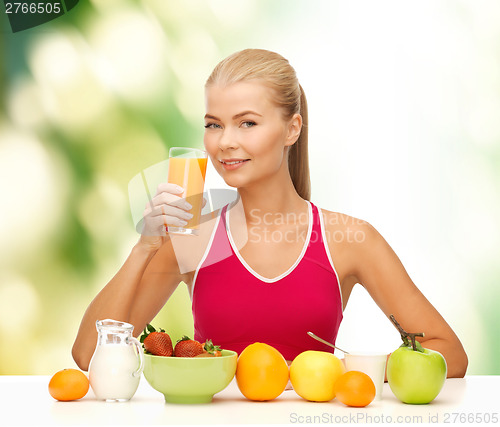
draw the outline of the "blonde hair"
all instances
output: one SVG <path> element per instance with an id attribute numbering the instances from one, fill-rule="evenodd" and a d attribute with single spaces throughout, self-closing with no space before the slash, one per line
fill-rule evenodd
<path id="1" fill-rule="evenodd" d="M 294 114 L 300 114 L 302 118 L 302 128 L 298 140 L 288 150 L 288 165 L 291 178 L 296 191 L 303 199 L 310 200 L 311 191 L 308 156 L 308 126 L 307 101 L 303 90 L 299 83 L 294 69 L 285 58 L 275 52 L 259 49 L 246 49 L 235 53 L 220 62 L 215 68 L 206 82 L 205 87 L 217 84 L 223 86 L 241 81 L 258 80 L 274 90 L 274 103 L 283 110 L 285 120 L 290 120 Z"/>

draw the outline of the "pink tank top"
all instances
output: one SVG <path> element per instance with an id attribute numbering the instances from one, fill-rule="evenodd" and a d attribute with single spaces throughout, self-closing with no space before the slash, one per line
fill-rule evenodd
<path id="1" fill-rule="evenodd" d="M 320 210 L 308 201 L 309 223 L 305 244 L 296 262 L 285 272 L 279 276 L 271 279 L 261 276 L 250 267 L 240 255 L 232 238 L 226 218 L 227 205 L 222 208 L 203 258 L 195 272 L 191 297 L 194 322 L 194 338 L 202 343 L 208 338 L 224 349 L 234 350 L 239 354 L 247 346 L 255 342 L 263 342 L 275 347 L 288 360 L 292 360 L 300 353 L 306 350 L 315 350 L 333 352 L 333 349 L 311 338 L 306 332 L 310 331 L 334 344 L 343 315 L 341 290 L 338 277 L 325 242 L 324 226 Z"/>

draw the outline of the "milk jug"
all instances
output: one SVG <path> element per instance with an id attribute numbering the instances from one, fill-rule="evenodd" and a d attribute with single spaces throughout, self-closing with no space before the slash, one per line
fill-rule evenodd
<path id="1" fill-rule="evenodd" d="M 126 401 L 132 398 L 138 388 L 140 377 L 144 367 L 144 355 L 141 345 L 137 339 L 132 336 L 134 326 L 128 323 L 109 319 L 96 321 L 98 336 L 97 345 L 89 366 L 89 376 L 90 384 L 98 400 L 113 401 Z"/>

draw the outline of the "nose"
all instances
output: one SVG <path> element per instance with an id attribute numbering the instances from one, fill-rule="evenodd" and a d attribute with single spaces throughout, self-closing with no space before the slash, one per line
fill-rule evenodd
<path id="1" fill-rule="evenodd" d="M 238 145 L 234 134 L 229 127 L 222 132 L 218 142 L 218 146 L 220 150 L 225 151 L 223 150 L 234 149 L 238 147 Z"/>

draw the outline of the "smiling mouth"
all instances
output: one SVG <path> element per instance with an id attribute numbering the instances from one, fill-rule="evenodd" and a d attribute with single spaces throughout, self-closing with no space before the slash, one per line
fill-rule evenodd
<path id="1" fill-rule="evenodd" d="M 244 160 L 232 161 L 228 162 L 220 160 L 220 163 L 227 165 L 232 165 L 245 162 L 250 160 L 248 159 Z"/>

